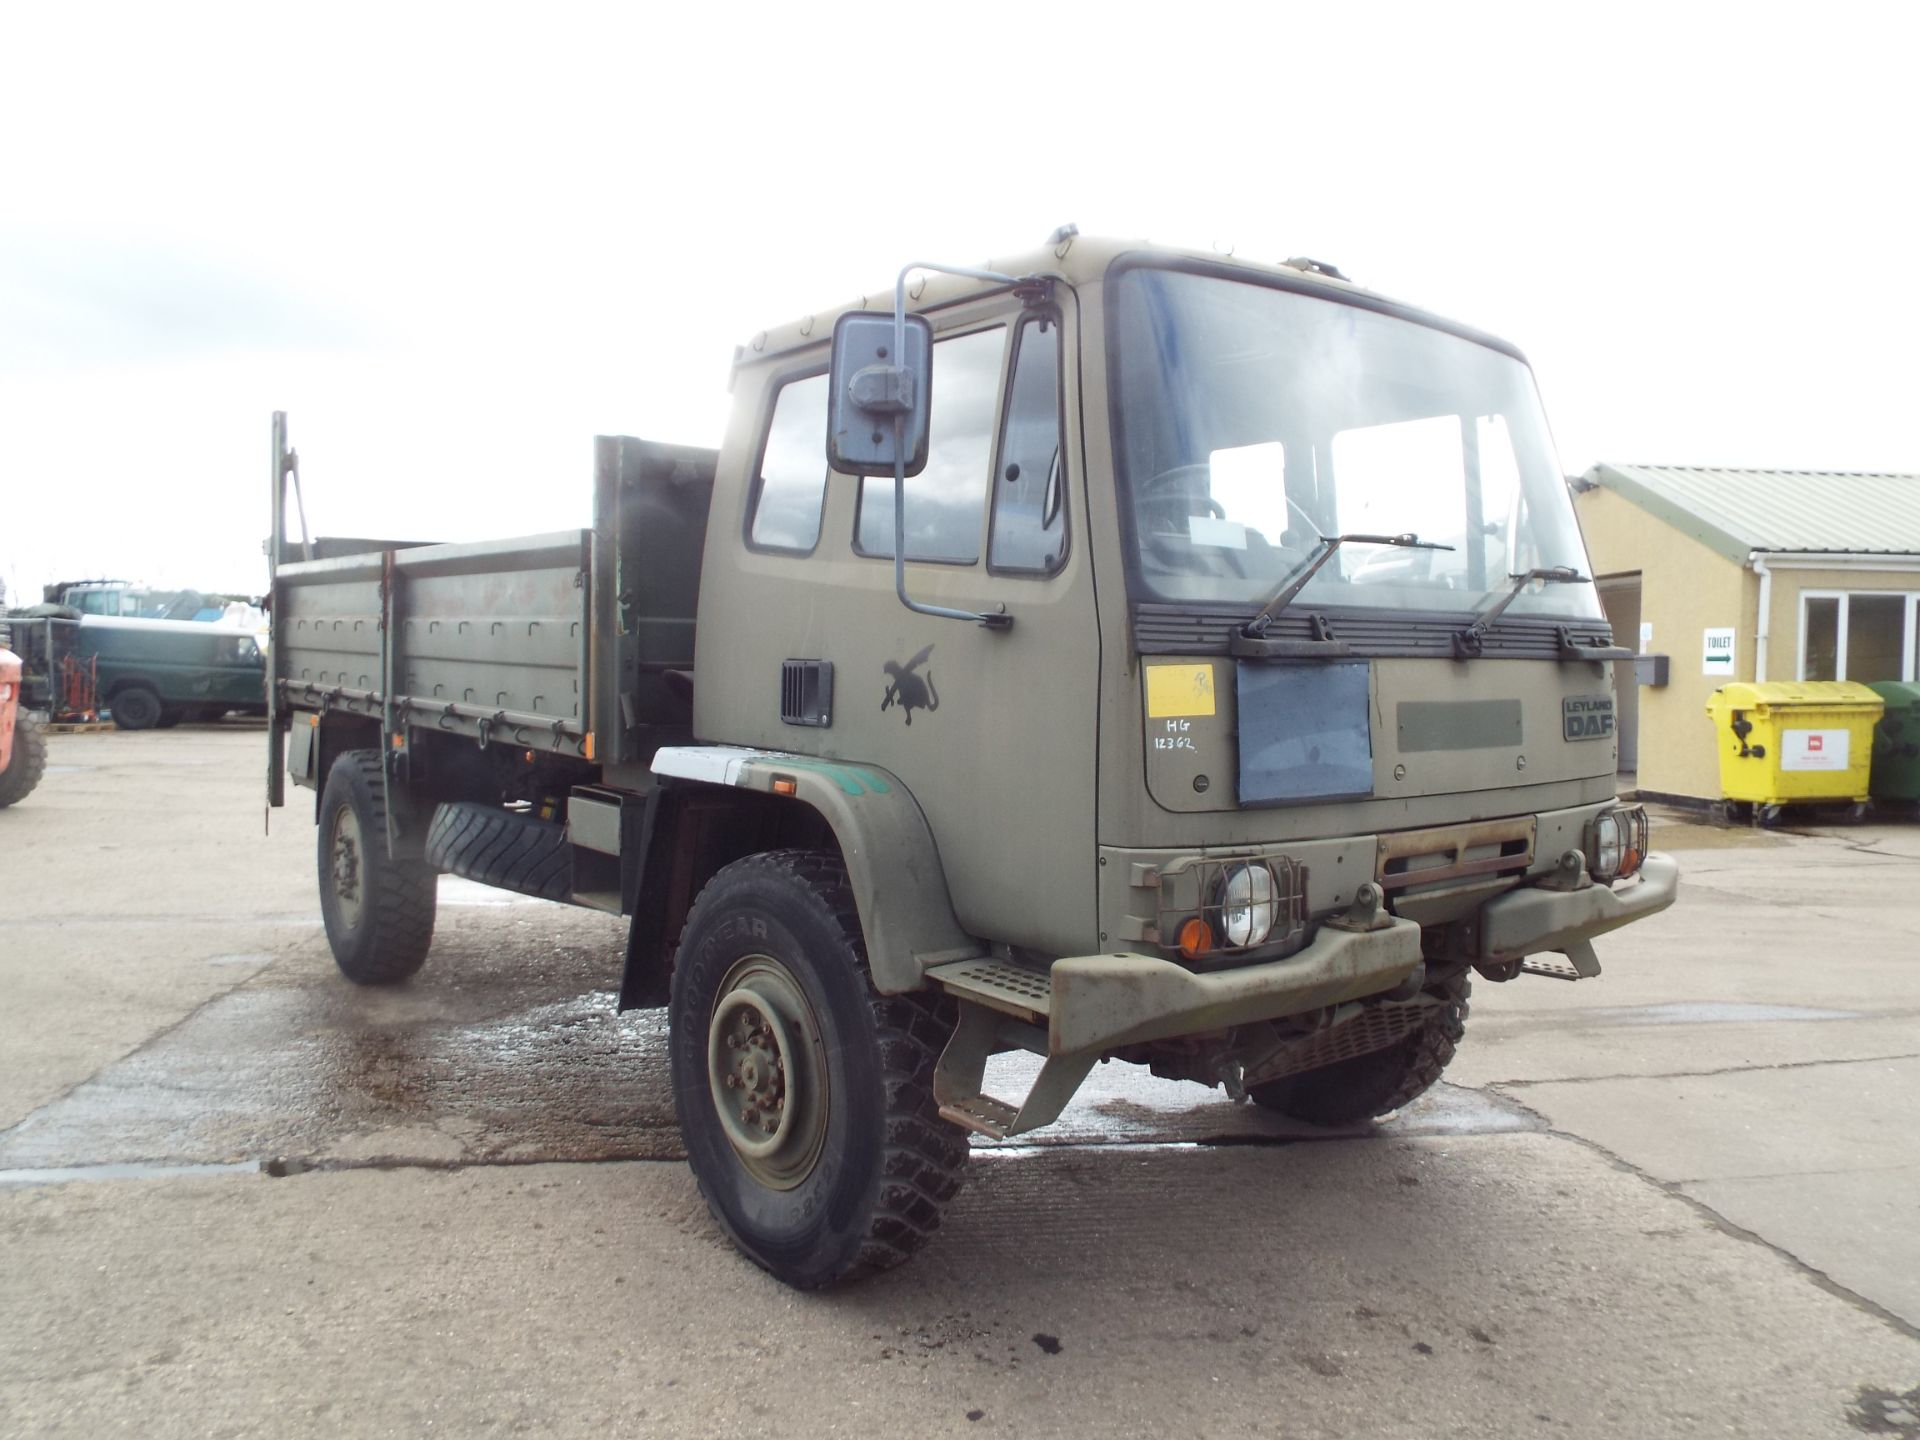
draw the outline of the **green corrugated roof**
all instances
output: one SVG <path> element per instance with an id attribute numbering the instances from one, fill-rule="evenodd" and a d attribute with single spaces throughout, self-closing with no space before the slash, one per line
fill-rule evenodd
<path id="1" fill-rule="evenodd" d="M 1599 463 L 1582 475 L 1581 485 L 1609 489 L 1731 559 L 1743 562 L 1753 550 L 1866 554 L 1920 554 L 1920 474 L 1787 471 Z"/>

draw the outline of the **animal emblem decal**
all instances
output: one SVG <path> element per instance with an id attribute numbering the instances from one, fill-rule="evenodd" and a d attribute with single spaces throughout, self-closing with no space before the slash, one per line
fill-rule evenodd
<path id="1" fill-rule="evenodd" d="M 903 665 L 899 662 L 890 660 L 883 665 L 889 681 L 880 709 L 884 712 L 897 704 L 903 711 L 906 724 L 911 727 L 913 710 L 920 709 L 931 713 L 939 708 L 939 699 L 930 669 L 924 677 L 916 672 L 928 659 L 934 646 L 929 644 Z"/>

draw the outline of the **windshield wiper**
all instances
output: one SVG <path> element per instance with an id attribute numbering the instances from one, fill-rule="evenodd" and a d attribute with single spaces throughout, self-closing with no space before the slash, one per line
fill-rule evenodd
<path id="1" fill-rule="evenodd" d="M 1569 565 L 1547 568 L 1536 568 L 1507 577 L 1513 582 L 1508 592 L 1489 610 L 1475 618 L 1468 626 L 1454 634 L 1454 652 L 1457 659 L 1467 659 L 1481 654 L 1485 636 L 1503 613 L 1520 595 L 1527 585 L 1537 580 L 1547 583 L 1591 583 L 1591 578 L 1580 574 Z"/>
<path id="2" fill-rule="evenodd" d="M 1274 619 L 1284 611 L 1339 548 L 1348 543 L 1380 545 L 1401 548 L 1451 551 L 1453 546 L 1420 540 L 1416 534 L 1408 532 L 1397 535 L 1353 533 L 1318 537 L 1316 550 L 1284 582 L 1253 618 L 1242 627 L 1239 633 L 1249 639 L 1262 639 Z"/>

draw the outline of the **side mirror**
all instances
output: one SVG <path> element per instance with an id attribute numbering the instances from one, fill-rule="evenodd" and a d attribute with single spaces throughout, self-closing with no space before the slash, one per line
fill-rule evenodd
<path id="1" fill-rule="evenodd" d="M 829 468 L 843 473 L 874 476 L 919 475 L 928 461 L 932 346 L 931 325 L 920 315 L 905 315 L 902 328 L 893 314 L 851 311 L 838 317 L 832 337 L 826 450 Z"/>

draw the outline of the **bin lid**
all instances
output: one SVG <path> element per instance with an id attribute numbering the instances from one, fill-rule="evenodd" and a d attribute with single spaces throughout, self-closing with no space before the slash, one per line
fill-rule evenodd
<path id="1" fill-rule="evenodd" d="M 1792 708 L 1813 708 L 1859 713 L 1880 714 L 1885 703 L 1872 687 L 1856 682 L 1814 681 L 1772 681 L 1763 683 L 1738 682 L 1717 688 L 1706 706 L 1709 714 L 1735 710 L 1749 710 L 1767 707 Z"/>
<path id="2" fill-rule="evenodd" d="M 1869 682 L 1869 688 L 1880 696 L 1888 709 L 1920 707 L 1920 683 L 1896 681 Z"/>

